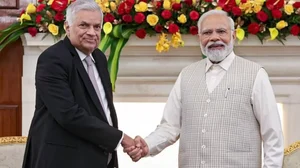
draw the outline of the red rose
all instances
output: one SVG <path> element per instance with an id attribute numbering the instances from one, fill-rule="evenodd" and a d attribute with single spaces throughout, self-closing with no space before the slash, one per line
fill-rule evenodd
<path id="1" fill-rule="evenodd" d="M 32 37 L 36 36 L 37 32 L 38 32 L 36 28 L 34 27 L 30 27 L 28 28 L 28 32 Z"/>
<path id="2" fill-rule="evenodd" d="M 160 8 L 162 5 L 163 4 L 159 1 L 155 1 L 156 4 L 156 8 Z"/>
<path id="3" fill-rule="evenodd" d="M 177 25 L 173 23 L 172 22 L 169 26 L 169 30 L 168 28 L 169 33 L 173 34 L 179 31 L 179 29 L 178 25 Z"/>
<path id="4" fill-rule="evenodd" d="M 184 0 L 184 1 L 187 5 L 191 6 L 193 2 L 191 1 L 193 0 Z"/>
<path id="5" fill-rule="evenodd" d="M 118 13 L 121 15 L 125 14 L 129 14 L 133 6 L 132 2 L 130 1 L 124 1 L 121 3 L 120 4 L 118 8 Z"/>
<path id="6" fill-rule="evenodd" d="M 179 3 L 175 3 L 172 5 L 172 9 L 178 11 L 182 10 L 181 9 L 181 4 Z"/>
<path id="7" fill-rule="evenodd" d="M 125 7 L 124 10 L 125 8 L 125 13 L 129 14 L 131 10 L 133 7 L 135 1 L 134 1 L 129 0 L 125 1 Z"/>
<path id="8" fill-rule="evenodd" d="M 158 31 L 158 33 L 162 32 L 163 28 L 163 26 L 159 24 L 157 24 L 154 28 L 157 33 Z"/>
<path id="9" fill-rule="evenodd" d="M 240 8 L 235 6 L 235 7 L 232 8 L 232 12 L 234 16 L 241 16 L 242 14 L 242 12 Z"/>
<path id="10" fill-rule="evenodd" d="M 132 16 L 128 14 L 126 14 L 122 16 L 122 20 L 126 23 L 131 23 L 132 21 Z"/>
<path id="11" fill-rule="evenodd" d="M 268 16 L 265 12 L 261 11 L 259 11 L 256 15 L 256 16 L 258 19 L 259 20 L 263 22 L 267 21 L 268 17 Z"/>
<path id="12" fill-rule="evenodd" d="M 279 9 L 275 9 L 271 11 L 272 15 L 273 18 L 276 19 L 280 19 L 282 16 L 282 14 L 280 10 Z"/>
<path id="13" fill-rule="evenodd" d="M 46 6 L 45 4 L 41 4 L 37 6 L 36 10 L 37 12 L 41 12 Z"/>
<path id="14" fill-rule="evenodd" d="M 284 0 L 267 0 L 266 3 L 266 7 L 270 10 L 275 9 L 279 9 L 283 8 L 284 4 Z"/>
<path id="15" fill-rule="evenodd" d="M 42 18 L 42 16 L 41 15 L 37 15 L 36 18 L 36 23 L 40 23 Z"/>
<path id="16" fill-rule="evenodd" d="M 300 27 L 297 25 L 293 25 L 290 30 L 290 33 L 295 36 L 299 36 L 298 35 L 300 31 Z"/>
<path id="17" fill-rule="evenodd" d="M 205 0 L 205 2 L 211 3 L 213 1 L 211 0 Z"/>
<path id="18" fill-rule="evenodd" d="M 146 33 L 145 29 L 138 29 L 135 34 L 136 34 L 136 36 L 142 39 L 145 38 L 146 34 Z"/>
<path id="19" fill-rule="evenodd" d="M 294 8 L 300 8 L 300 2 L 295 2 L 293 5 Z"/>
<path id="20" fill-rule="evenodd" d="M 143 2 L 147 3 L 147 0 L 139 0 L 139 2 Z"/>
<path id="21" fill-rule="evenodd" d="M 232 10 L 233 7 L 237 7 L 235 0 L 226 0 L 224 4 L 224 1 L 221 2 L 223 3 L 219 2 L 219 4 L 223 5 L 223 10 L 227 12 L 233 11 Z"/>
<path id="22" fill-rule="evenodd" d="M 198 12 L 194 10 L 190 12 L 189 15 L 190 19 L 196 21 L 194 20 L 198 20 L 199 16 L 200 16 Z"/>
<path id="23" fill-rule="evenodd" d="M 125 3 L 123 2 L 124 3 L 120 3 L 118 9 L 118 14 L 121 15 L 125 14 Z"/>
<path id="24" fill-rule="evenodd" d="M 229 0 L 218 0 L 217 3 L 218 1 L 218 6 L 222 8 L 225 8 L 223 7 L 227 4 L 225 3 L 229 3 L 227 1 Z"/>
<path id="25" fill-rule="evenodd" d="M 51 3 L 51 8 L 58 12 L 62 12 L 67 8 L 68 4 L 68 0 L 54 0 L 52 4 Z"/>
<path id="26" fill-rule="evenodd" d="M 255 35 L 259 32 L 260 28 L 259 24 L 254 22 L 254 23 L 249 24 L 248 29 L 248 31 L 250 34 L 254 34 Z"/>
<path id="27" fill-rule="evenodd" d="M 196 26 L 191 26 L 189 30 L 189 32 L 193 35 L 199 34 L 198 33 L 198 27 Z"/>
<path id="28" fill-rule="evenodd" d="M 56 15 L 54 16 L 54 20 L 59 21 L 59 22 L 64 20 L 64 14 L 60 12 L 56 13 Z"/>
<path id="29" fill-rule="evenodd" d="M 136 13 L 136 15 L 134 17 L 134 21 L 139 24 L 142 24 L 140 23 L 144 22 L 145 18 L 145 15 L 142 13 Z"/>
<path id="30" fill-rule="evenodd" d="M 127 0 L 124 2 L 128 5 L 133 6 L 135 4 L 135 0 Z"/>
<path id="31" fill-rule="evenodd" d="M 39 3 L 43 2 L 43 0 L 38 0 Z"/>
<path id="32" fill-rule="evenodd" d="M 103 20 L 105 21 L 103 22 L 111 22 L 112 23 L 113 22 L 115 18 L 112 14 L 108 13 L 106 13 Z"/>
<path id="33" fill-rule="evenodd" d="M 163 10 L 161 14 L 161 15 L 164 19 L 168 19 L 171 18 L 172 14 L 170 10 Z"/>

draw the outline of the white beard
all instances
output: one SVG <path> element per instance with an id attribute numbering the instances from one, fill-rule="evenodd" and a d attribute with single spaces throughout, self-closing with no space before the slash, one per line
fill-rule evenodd
<path id="1" fill-rule="evenodd" d="M 209 60 L 213 62 L 220 62 L 226 58 L 233 50 L 233 48 L 234 42 L 232 38 L 230 42 L 227 46 L 224 42 L 220 41 L 214 42 L 209 42 L 205 47 L 200 44 L 200 47 L 203 54 L 208 57 Z M 219 45 L 223 45 L 225 46 L 224 49 L 220 50 L 215 50 L 209 49 L 209 46 L 214 45 L 212 44 Z"/>

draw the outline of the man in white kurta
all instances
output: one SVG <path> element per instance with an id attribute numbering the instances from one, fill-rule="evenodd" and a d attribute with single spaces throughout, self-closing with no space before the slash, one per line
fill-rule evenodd
<path id="1" fill-rule="evenodd" d="M 136 138 L 137 146 L 142 146 L 143 151 L 142 155 L 133 151 L 127 151 L 134 161 L 139 160 L 141 156 L 149 155 L 154 156 L 170 145 L 176 142 L 180 136 L 179 157 L 179 168 L 197 168 L 201 167 L 214 168 L 259 168 L 263 166 L 265 168 L 281 168 L 283 159 L 283 138 L 279 115 L 275 98 L 267 73 L 262 66 L 235 55 L 233 51 L 233 42 L 235 38 L 234 24 L 224 11 L 219 11 L 213 10 L 203 15 L 198 22 L 199 32 L 199 37 L 202 51 L 208 58 L 192 64 L 182 70 L 168 98 L 161 123 L 156 130 L 143 140 L 140 136 Z M 264 163 L 261 162 L 261 147 L 263 143 L 264 153 Z"/>

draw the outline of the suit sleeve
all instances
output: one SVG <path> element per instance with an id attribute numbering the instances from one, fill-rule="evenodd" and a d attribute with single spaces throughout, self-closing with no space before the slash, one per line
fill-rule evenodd
<path id="1" fill-rule="evenodd" d="M 62 127 L 76 136 L 91 142 L 109 152 L 113 152 L 118 144 L 122 136 L 122 132 L 115 128 L 110 126 L 98 118 L 94 116 L 90 116 L 86 111 L 77 104 L 75 100 L 69 84 L 68 79 L 69 71 L 72 60 L 71 58 L 67 61 L 62 59 L 62 57 L 56 55 L 52 52 L 48 52 L 42 54 L 39 59 L 37 64 L 36 77 L 36 89 L 39 93 L 47 109 L 53 117 L 59 124 Z"/>

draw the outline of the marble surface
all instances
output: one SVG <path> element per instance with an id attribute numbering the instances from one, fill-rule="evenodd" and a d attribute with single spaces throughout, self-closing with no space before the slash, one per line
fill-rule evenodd
<path id="1" fill-rule="evenodd" d="M 22 165 L 24 152 L 25 150 L 25 143 L 23 144 L 14 144 L 4 145 L 0 145 L 0 168 L 20 168 Z"/>
<path id="2" fill-rule="evenodd" d="M 0 7 L 16 7 L 18 3 L 17 0 L 1 0 L 0 3 Z"/>

